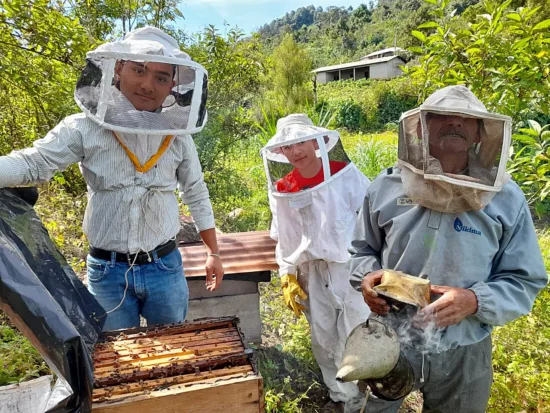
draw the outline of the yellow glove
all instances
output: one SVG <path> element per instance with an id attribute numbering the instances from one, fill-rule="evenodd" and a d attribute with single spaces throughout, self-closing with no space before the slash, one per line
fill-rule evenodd
<path id="1" fill-rule="evenodd" d="M 283 290 L 283 294 L 285 302 L 287 305 L 295 314 L 298 317 L 303 313 L 301 312 L 307 308 L 300 304 L 296 300 L 297 295 L 303 300 L 307 300 L 307 296 L 299 285 L 295 275 L 291 274 L 288 274 L 281 277 L 281 281 Z"/>

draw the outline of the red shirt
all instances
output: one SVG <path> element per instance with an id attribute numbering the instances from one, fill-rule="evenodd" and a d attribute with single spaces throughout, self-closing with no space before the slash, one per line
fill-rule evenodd
<path id="1" fill-rule="evenodd" d="M 322 167 L 318 174 L 311 178 L 305 178 L 300 175 L 299 171 L 295 168 L 283 178 L 275 182 L 275 187 L 278 192 L 287 193 L 297 192 L 314 187 L 324 181 L 324 172 Z M 346 162 L 330 161 L 329 164 L 330 166 L 331 176 L 343 169 L 347 164 Z"/>

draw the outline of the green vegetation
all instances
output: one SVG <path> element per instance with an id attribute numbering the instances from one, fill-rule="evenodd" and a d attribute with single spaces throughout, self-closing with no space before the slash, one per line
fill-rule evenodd
<path id="1" fill-rule="evenodd" d="M 373 131 L 378 131 L 385 128 L 388 123 L 397 123 L 401 114 L 405 111 L 416 107 L 418 103 L 418 88 L 407 78 L 396 78 L 388 81 L 380 81 L 363 79 L 358 81 L 348 80 L 336 82 L 331 82 L 318 88 L 318 106 L 331 108 L 337 115 L 336 126 L 346 128 L 350 130 Z"/>
<path id="2" fill-rule="evenodd" d="M 539 295 L 531 313 L 503 327 L 497 328 L 493 335 L 493 354 L 494 382 L 489 407 L 489 412 L 509 412 L 516 411 L 537 412 L 545 412 L 550 411 L 550 373 L 549 364 L 550 350 L 548 346 L 550 339 L 550 290 L 547 286 Z M 545 261 L 547 272 L 550 272 L 550 230 L 539 231 L 539 242 Z"/>
<path id="3" fill-rule="evenodd" d="M 312 64 L 309 56 L 306 51 L 295 42 L 291 34 L 286 34 L 280 45 L 275 48 L 270 59 L 271 63 L 271 72 L 269 82 L 270 90 L 279 105 L 286 107 L 291 111 L 298 109 L 306 102 L 312 100 L 312 93 L 309 85 L 309 81 L 311 77 Z"/>
<path id="4" fill-rule="evenodd" d="M 13 384 L 32 379 L 49 373 L 49 369 L 38 352 L 30 343 L 27 339 L 17 332 L 4 315 L 0 314 L 0 386 Z"/>
<path id="5" fill-rule="evenodd" d="M 196 34 L 184 33 L 169 25 L 177 10 L 178 0 L 159 2 L 135 0 L 124 6 L 113 0 L 76 1 L 70 9 L 60 2 L 0 0 L 0 54 L 3 63 L 0 72 L 0 154 L 31 145 L 65 116 L 78 111 L 71 95 L 87 50 L 132 28 L 151 23 L 172 33 L 193 57 L 209 71 L 209 120 L 207 126 L 195 139 L 220 230 L 227 232 L 269 229 L 271 217 L 266 194 L 266 182 L 259 151 L 274 132 L 277 119 L 292 112 L 307 112 L 316 124 L 340 129 L 346 153 L 371 180 L 396 161 L 398 120 L 402 112 L 417 106 L 433 89 L 450 84 L 467 84 L 491 110 L 509 115 L 514 119 L 513 148 L 508 170 L 522 188 L 539 221 L 539 238 L 547 266 L 550 271 L 550 233 L 547 224 L 550 211 L 550 141 L 548 97 L 550 93 L 550 7 L 543 7 L 548 0 L 477 1 L 473 0 L 383 0 L 353 9 L 331 7 L 324 9 L 311 6 L 299 9 L 262 27 L 257 34 L 248 36 L 236 29 L 227 28 L 225 36 L 214 26 Z M 265 381 L 266 408 L 271 412 L 313 412 L 328 398 L 311 351 L 306 319 L 296 320 L 283 304 L 278 278 L 269 284 L 261 286 L 261 309 L 265 341 L 258 350 L 259 366 Z M 495 331 L 493 344 L 495 377 L 489 412 L 517 411 L 536 412 L 550 411 L 549 313 L 550 293 L 548 287 L 539 296 L 531 314 Z M 80 228 L 86 201 L 84 183 L 77 167 L 71 167 L 40 188 L 41 194 L 36 210 L 77 274 L 84 272 L 87 241 Z M 388 81 L 341 81 L 313 87 L 310 68 L 350 61 L 393 44 L 410 50 L 406 51 L 406 76 Z M 23 380 L 48 372 L 33 347 L 14 330 L 4 317 L 0 319 L 0 385 Z M 412 395 L 403 410 L 418 411 L 419 396 Z"/>

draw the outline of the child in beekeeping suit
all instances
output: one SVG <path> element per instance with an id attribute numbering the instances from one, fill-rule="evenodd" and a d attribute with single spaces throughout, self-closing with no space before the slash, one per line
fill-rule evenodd
<path id="1" fill-rule="evenodd" d="M 276 254 L 285 302 L 297 317 L 304 313 L 310 325 L 313 354 L 322 372 L 324 381 L 329 388 L 331 400 L 322 411 L 345 411 L 352 411 L 362 397 L 354 383 L 338 383 L 335 378 L 342 356 L 346 338 L 353 328 L 366 320 L 370 312 L 361 295 L 350 286 L 346 266 L 348 255 L 347 249 L 350 244 L 359 208 L 365 195 L 369 181 L 348 159 L 341 144 L 338 132 L 314 126 L 312 122 L 306 115 L 294 114 L 281 119 L 277 123 L 277 132 L 261 151 L 268 180 L 270 205 L 273 216 L 271 231 L 272 238 L 278 241 Z"/>

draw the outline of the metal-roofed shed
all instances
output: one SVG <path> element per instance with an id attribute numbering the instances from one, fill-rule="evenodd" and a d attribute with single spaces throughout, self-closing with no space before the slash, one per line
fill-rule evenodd
<path id="1" fill-rule="evenodd" d="M 220 254 L 225 270 L 224 280 L 219 288 L 212 292 L 207 291 L 205 285 L 206 275 L 204 269 L 207 253 L 202 243 L 180 243 L 179 248 L 182 257 L 185 275 L 188 283 L 190 296 L 187 318 L 189 320 L 206 317 L 237 316 L 240 320 L 240 326 L 247 342 L 261 342 L 261 323 L 259 309 L 259 295 L 258 286 L 259 282 L 269 282 L 271 278 L 271 271 L 279 269 L 275 259 L 275 250 L 276 242 L 270 238 L 269 231 L 218 234 L 218 242 L 220 250 Z"/>
<path id="2" fill-rule="evenodd" d="M 353 79 L 353 80 L 368 79 L 389 79 L 402 75 L 402 70 L 398 67 L 406 63 L 400 56 L 387 56 L 373 59 L 364 59 L 356 62 L 346 63 L 318 68 L 312 71 L 316 75 L 317 83 L 321 84 L 325 84 L 331 81 Z"/>

